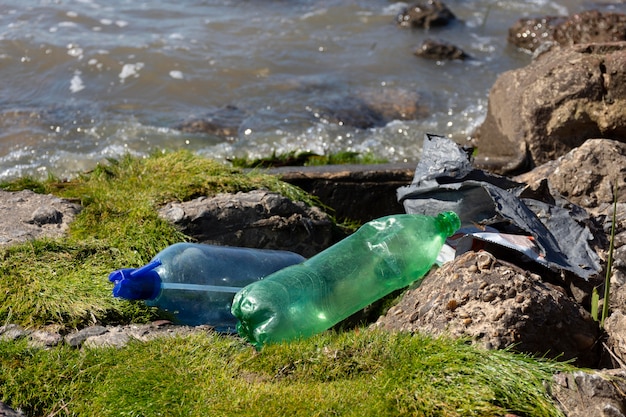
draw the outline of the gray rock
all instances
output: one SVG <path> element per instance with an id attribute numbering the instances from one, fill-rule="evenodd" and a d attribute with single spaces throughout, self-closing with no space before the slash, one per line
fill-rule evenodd
<path id="1" fill-rule="evenodd" d="M 65 336 L 65 342 L 69 345 L 73 347 L 78 347 L 82 345 L 88 338 L 101 335 L 108 331 L 106 327 L 98 325 L 92 326 L 82 329 L 79 331 Z"/>
<path id="2" fill-rule="evenodd" d="M 0 190 L 0 247 L 18 243 L 37 238 L 46 237 L 60 237 L 66 232 L 70 224 L 82 208 L 78 205 L 52 195 L 41 195 L 28 190 L 16 192 L 9 192 Z"/>
<path id="3" fill-rule="evenodd" d="M 612 138 L 626 142 L 626 114 L 623 110 L 626 103 L 626 73 L 622 70 L 626 64 L 626 42 L 603 44 L 582 44 L 564 48 L 553 48 L 540 56 L 525 67 L 503 73 L 498 78 L 490 91 L 488 110 L 485 120 L 476 132 L 476 142 L 478 150 L 477 165 L 502 173 L 521 172 L 559 157 L 592 138 Z"/>
<path id="4" fill-rule="evenodd" d="M 209 198 L 203 197 L 181 203 L 175 202 L 169 203 L 159 210 L 159 215 L 174 224 L 185 234 L 191 236 L 201 243 L 245 247 L 289 250 L 309 257 L 333 244 L 334 225 L 330 217 L 318 208 L 308 206 L 301 202 L 295 202 L 278 194 L 262 190 L 255 190 L 248 193 L 222 194 Z"/>
<path id="5" fill-rule="evenodd" d="M 559 373 L 554 376 L 551 386 L 552 395 L 561 409 L 567 417 L 626 417 L 626 370 L 606 370 L 590 372 L 577 371 L 572 373 Z"/>
<path id="6" fill-rule="evenodd" d="M 467 252 L 428 274 L 418 288 L 407 291 L 399 303 L 378 320 L 373 327 L 397 331 L 417 331 L 454 337 L 469 337 L 477 344 L 490 349 L 500 349 L 511 346 L 514 350 L 543 356 L 573 359 L 581 366 L 595 366 L 599 360 L 599 351 L 597 341 L 599 334 L 598 325 L 582 307 L 567 295 L 563 288 L 545 282 L 537 275 L 526 271 L 517 266 L 498 260 L 488 252 Z"/>
<path id="7" fill-rule="evenodd" d="M 29 334 L 30 341 L 30 345 L 34 347 L 38 347 L 47 348 L 57 346 L 63 342 L 63 337 L 59 333 L 46 331 L 42 330 L 36 330 Z"/>
<path id="8" fill-rule="evenodd" d="M 0 326 L 0 340 L 10 341 L 19 339 L 28 335 L 28 331 L 18 325 L 14 324 L 8 324 L 6 325 Z"/>
<path id="9" fill-rule="evenodd" d="M 17 410 L 17 411 L 0 401 L 0 417 L 24 417 L 24 415 L 21 411 Z"/>

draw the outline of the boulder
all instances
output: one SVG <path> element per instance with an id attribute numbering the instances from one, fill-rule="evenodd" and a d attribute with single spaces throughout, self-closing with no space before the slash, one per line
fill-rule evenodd
<path id="1" fill-rule="evenodd" d="M 179 228 L 182 233 L 192 237 L 201 243 L 245 247 L 289 250 L 309 257 L 331 245 L 337 237 L 336 230 L 331 218 L 317 207 L 310 207 L 301 202 L 293 201 L 278 194 L 263 190 L 254 190 L 246 193 L 228 194 L 219 194 L 210 198 L 202 197 L 186 202 L 171 202 L 159 209 L 159 215 Z"/>
<path id="2" fill-rule="evenodd" d="M 582 43 L 599 43 L 621 41 L 626 41 L 626 15 L 622 13 L 605 13 L 595 10 L 589 10 L 569 16 L 548 16 L 536 18 L 523 18 L 517 21 L 509 30 L 508 42 L 516 46 L 532 52 L 538 50 L 544 45 L 554 43 L 563 46 L 569 46 Z"/>
<path id="3" fill-rule="evenodd" d="M 399 302 L 375 323 L 373 327 L 396 331 L 425 332 L 430 334 L 470 338 L 473 343 L 489 349 L 500 349 L 509 347 L 515 350 L 536 355 L 575 361 L 578 365 L 591 367 L 598 363 L 600 351 L 597 342 L 599 331 L 598 325 L 582 307 L 567 295 L 563 288 L 543 281 L 541 277 L 517 266 L 497 259 L 489 251 L 468 252 L 428 274 L 417 288 L 408 290 Z"/>
<path id="4" fill-rule="evenodd" d="M 600 44 L 583 44 L 562 48 L 554 48 L 536 58 L 528 66 L 500 74 L 490 91 L 487 117 L 474 135 L 478 151 L 476 164 L 486 169 L 502 173 L 523 172 L 535 166 L 557 158 L 591 138 L 606 138 L 626 141 L 626 113 L 624 109 L 626 101 L 626 73 L 622 70 L 626 64 L 626 42 Z"/>

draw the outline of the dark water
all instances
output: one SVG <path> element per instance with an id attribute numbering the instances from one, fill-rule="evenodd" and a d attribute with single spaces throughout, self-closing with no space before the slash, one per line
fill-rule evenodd
<path id="1" fill-rule="evenodd" d="M 23 175 L 55 175 L 65 177 L 93 167 L 98 161 L 128 153 L 145 155 L 156 150 L 185 148 L 221 160 L 235 156 L 259 157 L 275 151 L 308 150 L 321 153 L 343 150 L 370 152 L 393 161 L 418 161 L 424 132 L 445 134 L 462 143 L 485 116 L 488 91 L 500 72 L 527 64 L 531 57 L 506 43 L 507 29 L 520 17 L 574 13 L 586 9 L 626 11 L 626 5 L 577 0 L 529 1 L 449 0 L 445 2 L 461 21 L 447 28 L 418 31 L 398 28 L 393 19 L 404 4 L 381 0 L 259 0 L 153 1 L 149 2 L 89 0 L 67 1 L 3 0 L 0 13 L 0 180 Z M 363 97 L 417 97 L 424 114 L 413 120 L 393 120 L 386 124 L 365 129 L 335 123 L 319 115 L 319 109 Z M 230 140 L 216 135 L 184 133 L 174 128 L 181 120 L 214 112 L 227 106 L 238 109 L 225 115 L 238 120 Z M 418 59 L 412 52 L 428 36 L 456 44 L 473 57 L 470 61 L 441 62 Z"/>

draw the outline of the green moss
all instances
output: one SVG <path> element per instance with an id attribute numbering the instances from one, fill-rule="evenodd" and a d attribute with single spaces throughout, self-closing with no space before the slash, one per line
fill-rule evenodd
<path id="1" fill-rule="evenodd" d="M 318 415 L 366 416 L 503 416 L 509 413 L 528 416 L 560 416 L 541 385 L 556 371 L 569 369 L 567 365 L 538 360 L 504 351 L 482 351 L 458 341 L 431 338 L 420 335 L 375 332 L 362 330 L 338 334 L 329 332 L 304 341 L 269 346 L 258 353 L 235 338 L 213 334 L 197 334 L 142 343 L 134 342 L 122 349 L 104 348 L 77 350 L 62 346 L 51 351 L 28 348 L 25 343 L 0 342 L 0 398 L 32 415 L 119 416 L 126 415 L 219 416 Z"/>

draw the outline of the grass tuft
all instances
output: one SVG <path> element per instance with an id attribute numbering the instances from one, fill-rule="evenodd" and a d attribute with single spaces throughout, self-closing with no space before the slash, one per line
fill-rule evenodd
<path id="1" fill-rule="evenodd" d="M 64 346 L 51 351 L 28 348 L 25 343 L 0 342 L 0 400 L 11 399 L 13 406 L 22 408 L 30 415 L 122 416 L 126 415 L 235 416 L 287 415 L 292 416 L 328 415 L 357 416 L 503 416 L 509 413 L 528 416 L 561 416 L 541 385 L 556 372 L 569 369 L 567 364 L 539 360 L 506 351 L 482 351 L 459 341 L 414 334 L 360 330 L 341 333 L 327 332 L 307 340 L 269 346 L 259 353 L 238 339 L 212 333 L 170 338 L 143 343 L 133 342 L 123 349 L 105 348 L 75 350 Z"/>

